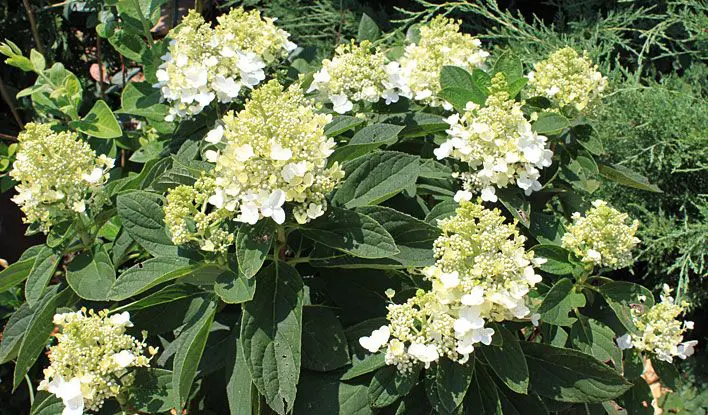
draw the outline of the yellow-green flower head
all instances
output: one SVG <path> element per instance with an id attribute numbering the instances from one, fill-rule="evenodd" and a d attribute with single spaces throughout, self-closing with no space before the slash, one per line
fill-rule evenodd
<path id="1" fill-rule="evenodd" d="M 219 24 L 214 30 L 204 20 L 199 13 L 193 10 L 185 17 L 182 23 L 169 33 L 171 40 L 168 53 L 162 57 L 163 63 L 156 73 L 158 83 L 154 86 L 161 89 L 162 97 L 172 104 L 166 120 L 171 121 L 179 117 L 192 116 L 200 112 L 215 99 L 223 103 L 228 103 L 238 97 L 243 87 L 252 88 L 265 79 L 265 69 L 297 47 L 288 40 L 289 34 L 275 26 L 273 19 L 262 17 L 257 10 L 245 11 L 241 8 L 234 8 L 226 15 L 217 18 Z"/>
<path id="2" fill-rule="evenodd" d="M 462 67 L 470 71 L 474 69 L 483 67 L 489 53 L 481 49 L 481 42 L 472 36 L 460 32 L 460 25 L 458 21 L 441 16 L 437 16 L 429 23 L 420 27 L 420 38 L 418 42 L 407 46 L 404 55 L 400 60 L 401 68 L 401 75 L 411 92 L 414 99 L 430 105 L 438 106 L 444 103 L 435 97 L 441 89 L 439 81 L 440 72 L 443 66 L 449 65 Z"/>
<path id="3" fill-rule="evenodd" d="M 631 265 L 633 261 L 632 250 L 640 241 L 635 235 L 639 225 L 637 219 L 627 224 L 629 216 L 609 206 L 605 201 L 596 200 L 583 217 L 578 211 L 573 214 L 573 223 L 568 226 L 566 232 L 562 238 L 562 246 L 572 252 L 586 262 L 612 269 L 619 269 Z"/>
<path id="4" fill-rule="evenodd" d="M 165 217 L 165 222 L 171 235 L 173 243 L 179 245 L 188 243 L 193 241 L 198 243 L 201 249 L 207 251 L 225 252 L 234 241 L 234 234 L 223 227 L 224 221 L 232 216 L 231 212 L 224 209 L 216 209 L 207 213 L 208 207 L 208 199 L 214 192 L 216 187 L 214 178 L 203 174 L 193 186 L 181 185 L 170 190 L 167 195 L 167 202 L 164 207 Z"/>
<path id="5" fill-rule="evenodd" d="M 456 211 L 456 215 L 439 221 L 439 226 L 443 233 L 434 243 L 435 265 L 424 271 L 433 284 L 433 288 L 442 302 L 451 303 L 459 301 L 465 311 L 474 314 L 477 318 L 490 319 L 496 321 L 527 317 L 530 311 L 526 304 L 526 295 L 542 278 L 534 272 L 534 266 L 540 264 L 542 260 L 535 259 L 532 251 L 525 251 L 524 246 L 526 238 L 519 233 L 515 223 L 505 223 L 505 219 L 498 209 L 486 209 L 479 203 L 462 201 Z"/>
<path id="6" fill-rule="evenodd" d="M 551 54 L 549 58 L 536 64 L 534 70 L 528 74 L 529 96 L 544 96 L 558 103 L 560 107 L 571 106 L 581 112 L 591 109 L 598 104 L 607 85 L 607 79 L 597 70 L 597 66 L 593 64 L 591 60 L 584 56 L 580 56 L 575 50 L 568 46 Z"/>
<path id="7" fill-rule="evenodd" d="M 16 187 L 18 194 L 11 199 L 19 205 L 25 215 L 24 223 L 39 223 L 39 229 L 46 233 L 52 225 L 83 211 L 90 207 L 98 208 L 103 202 L 100 191 L 108 176 L 107 171 L 113 167 L 114 160 L 102 155 L 98 157 L 88 144 L 80 139 L 76 133 L 67 131 L 63 132 L 54 132 L 48 124 L 28 123 L 18 137 L 19 149 L 9 175 L 20 183 Z"/>
<path id="8" fill-rule="evenodd" d="M 285 220 L 284 204 L 289 201 L 293 216 L 299 224 L 321 216 L 327 208 L 325 197 L 345 175 L 337 163 L 327 168 L 327 159 L 333 152 L 334 140 L 325 136 L 324 127 L 331 119 L 331 115 L 319 114 L 313 102 L 305 97 L 298 84 L 285 89 L 274 80 L 253 91 L 243 110 L 237 113 L 229 112 L 222 119 L 223 126 L 217 126 L 206 140 L 215 143 L 223 143 L 223 150 L 207 152 L 206 157 L 215 162 L 215 190 L 208 200 L 214 207 L 236 213 L 235 221 L 255 224 L 260 218 L 269 217 L 281 225 Z"/>
<path id="9" fill-rule="evenodd" d="M 414 366 L 422 363 L 426 368 L 441 357 L 447 357 L 453 360 L 458 360 L 459 356 L 455 350 L 456 341 L 453 327 L 455 318 L 451 315 L 449 306 L 438 302 L 434 293 L 418 290 L 417 294 L 402 304 L 389 304 L 387 318 L 389 322 L 389 326 L 384 326 L 370 336 L 362 338 L 360 342 L 364 347 L 369 346 L 370 352 L 372 346 L 386 346 L 385 359 L 387 364 L 397 366 L 398 370 L 405 372 L 410 371 Z M 380 342 L 388 332 L 391 337 L 380 345 L 371 343 Z"/>
<path id="10" fill-rule="evenodd" d="M 333 105 L 333 111 L 342 114 L 352 110 L 354 101 L 378 102 L 382 98 L 389 104 L 398 101 L 399 95 L 404 89 L 400 75 L 400 65 L 395 62 L 387 63 L 387 59 L 382 51 L 373 48 L 370 42 L 365 40 L 358 45 L 354 42 L 338 46 L 332 59 L 324 59 L 321 70 L 315 73 L 308 92 L 318 90 L 326 94 Z"/>
<path id="11" fill-rule="evenodd" d="M 515 184 L 528 195 L 542 187 L 539 181 L 540 170 L 551 165 L 553 155 L 546 137 L 536 134 L 522 112 L 520 103 L 516 102 L 508 96 L 507 84 L 502 73 L 493 76 L 489 94 L 484 107 L 480 107 L 472 102 L 468 103 L 465 112 L 461 114 L 456 113 L 445 120 L 450 126 L 447 132 L 450 138 L 433 151 L 438 159 L 449 157 L 468 163 L 471 172 L 458 175 L 462 180 L 464 190 L 457 193 L 455 200 L 471 200 L 474 193 L 481 192 L 482 200 L 496 202 L 497 198 L 495 189 Z"/>
<path id="12" fill-rule="evenodd" d="M 527 293 L 542 279 L 533 269 L 545 261 L 524 250 L 525 237 L 521 236 L 513 223 L 506 223 L 498 210 L 488 210 L 478 203 L 462 201 L 454 216 L 438 222 L 443 234 L 434 242 L 435 265 L 424 269 L 423 273 L 432 283 L 432 290 L 428 292 L 420 291 L 405 303 L 389 305 L 387 317 L 389 324 L 360 339 L 360 344 L 372 353 L 387 345 L 386 362 L 404 371 L 421 362 L 427 365 L 443 356 L 462 363 L 467 361 L 476 344 L 491 344 L 494 329 L 485 326 L 487 322 L 526 318 L 530 313 L 527 303 Z"/>
<path id="13" fill-rule="evenodd" d="M 674 357 L 685 359 L 693 354 L 697 340 L 683 342 L 685 332 L 693 328 L 694 324 L 692 321 L 683 321 L 678 317 L 685 312 L 686 303 L 676 304 L 671 294 L 671 290 L 668 285 L 664 284 L 661 302 L 645 311 L 638 307 L 632 309 L 632 318 L 639 332 L 639 335 L 628 333 L 618 338 L 617 342 L 621 349 L 636 348 L 641 351 L 654 353 L 659 360 L 672 362 Z"/>
<path id="14" fill-rule="evenodd" d="M 133 327 L 128 312 L 109 315 L 108 309 L 97 313 L 92 310 L 83 309 L 76 312 L 54 315 L 54 324 L 61 328 L 56 337 L 58 343 L 49 349 L 49 366 L 44 369 L 44 378 L 39 385 L 38 390 L 45 390 L 63 400 L 65 407 L 63 414 L 81 414 L 85 411 L 96 411 L 101 408 L 105 400 L 119 395 L 124 388 L 131 385 L 132 381 L 130 370 L 137 367 L 149 367 L 151 358 L 158 351 L 130 335 L 125 333 L 127 327 Z M 143 354 L 147 348 L 150 357 Z"/>

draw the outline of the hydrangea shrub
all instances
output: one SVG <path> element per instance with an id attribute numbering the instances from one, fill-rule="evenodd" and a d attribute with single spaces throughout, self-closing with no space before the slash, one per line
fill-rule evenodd
<path id="1" fill-rule="evenodd" d="M 591 124 L 608 82 L 583 52 L 564 47 L 533 67 L 524 67 L 510 50 L 491 57 L 480 40 L 462 31 L 458 22 L 442 16 L 423 23 L 406 39 L 380 38 L 371 18 L 362 19 L 361 39 L 345 39 L 329 59 L 314 63 L 271 18 L 238 7 L 227 12 L 212 26 L 193 11 L 161 41 L 144 30 L 155 24 L 159 6 L 121 3 L 107 8 L 96 31 L 141 68 L 146 81 L 122 85 L 119 109 L 99 100 L 85 113 L 80 82 L 58 62 L 49 68 L 34 49 L 27 58 L 12 42 L 0 45 L 7 64 L 38 74 L 37 84 L 20 94 L 29 95 L 42 122 L 28 124 L 21 135 L 11 174 L 16 183 L 14 201 L 21 207 L 30 231 L 46 233 L 46 243 L 33 247 L 0 274 L 0 290 L 23 291 L 26 301 L 11 317 L 0 341 L 0 364 L 14 364 L 13 386 L 32 390 L 32 413 L 272 413 L 319 414 L 422 413 L 617 413 L 618 408 L 644 408 L 653 398 L 642 375 L 643 359 L 651 359 L 660 377 L 670 382 L 676 374 L 671 361 L 688 358 L 699 345 L 689 337 L 693 322 L 681 320 L 686 304 L 666 287 L 658 303 L 647 288 L 609 273 L 632 265 L 640 224 L 592 195 L 607 180 L 649 191 L 661 191 L 642 176 L 608 162 Z M 139 55 L 120 40 L 128 37 L 145 51 Z"/>

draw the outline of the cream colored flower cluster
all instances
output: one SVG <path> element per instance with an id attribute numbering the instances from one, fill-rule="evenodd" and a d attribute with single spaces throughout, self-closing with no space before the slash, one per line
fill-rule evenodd
<path id="1" fill-rule="evenodd" d="M 481 192 L 483 201 L 497 201 L 496 190 L 514 183 L 528 195 L 541 189 L 540 170 L 551 165 L 553 155 L 546 137 L 537 134 L 532 130 L 521 109 L 521 104 L 508 97 L 507 84 L 502 73 L 494 76 L 489 90 L 490 94 L 482 108 L 472 102 L 468 103 L 464 114 L 456 113 L 446 119 L 450 127 L 447 131 L 450 138 L 433 151 L 438 159 L 451 157 L 467 163 L 471 171 L 456 175 L 462 179 L 464 190 L 457 193 L 454 200 L 471 200 L 474 193 Z"/>
<path id="2" fill-rule="evenodd" d="M 133 327 L 128 312 L 109 315 L 108 309 L 96 313 L 92 310 L 83 309 L 74 313 L 55 314 L 53 323 L 61 328 L 56 336 L 58 343 L 50 348 L 49 355 L 50 365 L 44 369 L 44 378 L 38 388 L 53 394 L 62 400 L 65 407 L 63 415 L 82 415 L 84 410 L 96 411 L 101 408 L 105 400 L 117 396 L 123 388 L 132 384 L 131 368 L 148 367 L 151 359 L 143 354 L 146 347 L 151 356 L 156 354 L 157 350 L 125 333 L 127 327 Z"/>
<path id="3" fill-rule="evenodd" d="M 591 60 L 584 56 L 580 56 L 574 49 L 567 47 L 554 52 L 548 59 L 535 64 L 534 70 L 527 75 L 530 89 L 529 96 L 544 96 L 558 103 L 560 107 L 571 106 L 576 110 L 581 112 L 592 109 L 602 98 L 602 93 L 607 85 L 607 79 L 597 70 L 597 66 L 593 64 Z"/>
<path id="4" fill-rule="evenodd" d="M 181 185 L 170 190 L 167 195 L 167 202 L 164 208 L 165 216 L 164 220 L 171 235 L 173 243 L 179 245 L 188 243 L 193 241 L 197 242 L 202 250 L 209 251 L 225 252 L 234 241 L 234 233 L 227 230 L 222 226 L 224 221 L 230 218 L 231 213 L 225 209 L 218 209 L 208 212 L 208 199 L 213 193 L 216 187 L 214 178 L 205 174 L 197 180 L 193 186 Z"/>
<path id="5" fill-rule="evenodd" d="M 527 304 L 527 293 L 542 279 L 533 269 L 545 261 L 524 250 L 525 238 L 519 234 L 514 223 L 504 223 L 504 218 L 499 211 L 486 209 L 479 203 L 462 201 L 454 216 L 438 222 L 444 234 L 434 242 L 436 264 L 423 270 L 424 275 L 432 282 L 432 291 L 419 293 L 404 304 L 390 304 L 388 315 L 389 324 L 360 339 L 360 344 L 374 353 L 387 344 L 386 361 L 405 371 L 418 361 L 427 365 L 443 355 L 464 364 L 478 343 L 491 344 L 494 330 L 485 326 L 487 322 L 527 318 L 531 314 Z"/>
<path id="6" fill-rule="evenodd" d="M 355 101 L 378 102 L 382 97 L 388 105 L 399 101 L 399 94 L 406 94 L 405 87 L 400 75 L 400 65 L 395 62 L 388 62 L 383 52 L 373 48 L 370 41 L 364 41 L 357 45 L 353 40 L 351 43 L 338 46 L 332 59 L 325 59 L 322 63 L 322 69 L 314 74 L 313 79 L 308 92 L 317 90 L 327 94 L 335 112 L 343 114 L 352 110 Z"/>
<path id="7" fill-rule="evenodd" d="M 489 53 L 481 49 L 481 41 L 469 35 L 460 33 L 460 22 L 439 15 L 429 23 L 420 27 L 420 39 L 415 43 L 406 46 L 404 55 L 400 58 L 401 76 L 405 83 L 411 91 L 413 99 L 434 106 L 439 106 L 444 103 L 435 96 L 440 92 L 441 88 L 439 80 L 442 67 L 448 65 L 461 67 L 471 72 L 474 68 L 482 68 Z"/>
<path id="8" fill-rule="evenodd" d="M 285 89 L 274 80 L 255 90 L 243 110 L 235 114 L 231 111 L 222 119 L 223 125 L 215 128 L 206 139 L 219 148 L 205 152 L 207 159 L 216 163 L 214 192 L 208 199 L 209 204 L 236 214 L 235 221 L 253 224 L 263 217 L 270 217 L 280 225 L 286 220 L 285 203 L 290 202 L 293 216 L 299 224 L 321 216 L 327 208 L 325 197 L 343 177 L 344 173 L 336 162 L 327 168 L 327 158 L 332 154 L 335 144 L 334 140 L 325 136 L 323 127 L 331 121 L 331 115 L 318 114 L 312 101 L 305 97 L 297 84 Z"/>
<path id="9" fill-rule="evenodd" d="M 596 200 L 583 217 L 578 211 L 573 214 L 573 223 L 568 226 L 566 232 L 562 238 L 562 246 L 572 252 L 586 262 L 612 269 L 619 269 L 631 265 L 633 261 L 632 250 L 641 241 L 635 237 L 639 224 L 636 219 L 627 225 L 629 216 L 609 206 L 606 201 Z"/>
<path id="10" fill-rule="evenodd" d="M 672 362 L 674 357 L 685 359 L 694 354 L 694 347 L 699 343 L 695 340 L 683 342 L 683 336 L 687 330 L 693 329 L 694 325 L 693 321 L 682 321 L 678 318 L 685 311 L 686 303 L 676 304 L 672 296 L 670 287 L 664 284 L 661 302 L 655 305 L 646 311 L 642 311 L 640 307 L 632 309 L 632 318 L 640 334 L 636 335 L 628 333 L 618 338 L 617 343 L 621 349 L 636 348 L 641 351 L 654 353 L 659 360 Z"/>
<path id="11" fill-rule="evenodd" d="M 238 97 L 243 87 L 252 88 L 265 79 L 265 68 L 295 49 L 296 45 L 288 40 L 289 34 L 275 26 L 273 19 L 262 17 L 257 10 L 246 11 L 242 8 L 235 8 L 225 15 L 218 18 L 219 25 L 213 30 L 204 20 L 198 12 L 192 10 L 184 19 L 182 23 L 169 33 L 171 40 L 168 53 L 162 57 L 163 62 L 156 74 L 159 83 L 154 86 L 160 88 L 162 97 L 172 104 L 166 120 L 172 122 L 175 118 L 192 116 L 199 113 L 215 99 L 223 103 L 228 103 Z"/>
<path id="12" fill-rule="evenodd" d="M 11 199 L 19 205 L 25 215 L 24 223 L 38 223 L 41 231 L 48 232 L 52 225 L 75 214 L 84 212 L 89 207 L 98 207 L 105 202 L 99 191 L 108 177 L 108 171 L 114 166 L 114 160 L 102 155 L 98 157 L 88 144 L 80 139 L 76 133 L 68 131 L 55 133 L 48 124 L 28 123 L 18 137 L 19 149 L 10 176 L 19 182 L 16 188 L 18 194 Z"/>

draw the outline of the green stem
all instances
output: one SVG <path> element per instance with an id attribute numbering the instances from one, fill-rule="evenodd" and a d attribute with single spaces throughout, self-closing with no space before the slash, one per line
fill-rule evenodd
<path id="1" fill-rule="evenodd" d="M 25 373 L 24 377 L 27 384 L 29 395 L 30 402 L 30 406 L 32 406 L 34 402 L 35 397 L 34 392 L 32 385 L 32 383 L 27 373 L 26 375 Z"/>
<path id="2" fill-rule="evenodd" d="M 93 239 L 89 231 L 84 219 L 86 215 L 84 213 L 80 213 L 76 222 L 77 226 L 77 231 L 81 239 L 84 248 L 89 248 L 93 243 Z"/>
<path id="3" fill-rule="evenodd" d="M 153 41 L 153 40 L 148 22 L 141 13 L 140 19 L 143 27 L 143 29 L 145 36 L 149 42 L 149 47 L 152 47 Z M 133 0 L 133 4 L 136 10 L 142 10 L 142 8 L 141 8 L 138 0 Z"/>

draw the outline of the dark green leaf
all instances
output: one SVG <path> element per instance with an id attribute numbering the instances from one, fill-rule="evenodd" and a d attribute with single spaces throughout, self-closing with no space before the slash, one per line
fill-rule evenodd
<path id="1" fill-rule="evenodd" d="M 378 204 L 392 197 L 416 181 L 419 173 L 419 158 L 408 154 L 388 151 L 381 151 L 357 158 L 344 164 L 343 168 L 346 174 L 346 178 L 332 199 L 332 204 L 351 208 Z"/>
<path id="2" fill-rule="evenodd" d="M 32 310 L 27 303 L 23 303 L 12 315 L 9 319 L 2 333 L 2 339 L 0 342 L 0 365 L 8 362 L 16 357 L 21 343 L 34 314 Z"/>
<path id="3" fill-rule="evenodd" d="M 435 366 L 427 370 L 425 376 L 425 389 L 429 400 L 437 413 L 446 414 L 453 414 L 461 404 L 471 383 L 474 371 L 474 364 L 470 362 L 463 364 L 458 363 L 446 358 L 441 358 Z"/>
<path id="4" fill-rule="evenodd" d="M 667 387 L 675 391 L 677 391 L 681 383 L 681 375 L 675 365 L 671 363 L 658 359 L 652 359 L 652 366 L 659 377 L 662 385 Z M 0 363 L 2 360 L 0 356 Z"/>
<path id="5" fill-rule="evenodd" d="M 468 102 L 473 102 L 479 105 L 483 105 L 486 100 L 486 94 L 483 93 L 476 89 L 467 89 L 452 87 L 448 87 L 441 90 L 438 94 L 440 98 L 448 102 L 459 112 L 464 112 Z"/>
<path id="6" fill-rule="evenodd" d="M 254 299 L 244 305 L 241 329 L 241 341 L 243 345 L 245 359 L 254 383 L 270 407 L 280 414 L 284 414 L 290 411 L 295 402 L 296 388 L 300 372 L 302 320 L 302 311 L 304 298 L 303 283 L 297 271 L 281 261 L 262 269 L 256 277 L 258 282 Z"/>
<path id="7" fill-rule="evenodd" d="M 368 216 L 347 210 L 330 207 L 325 215 L 302 226 L 302 231 L 305 236 L 322 244 L 362 258 L 382 258 L 396 255 L 399 251 L 392 236 L 377 222 Z"/>
<path id="8" fill-rule="evenodd" d="M 502 415 L 502 410 L 496 385 L 487 371 L 484 365 L 479 362 L 475 362 L 474 369 L 474 375 L 467 393 L 464 399 L 464 415 Z"/>
<path id="9" fill-rule="evenodd" d="M 380 35 L 380 30 L 378 26 L 374 20 L 365 13 L 362 13 L 362 17 L 358 26 L 357 39 L 360 42 L 366 40 L 374 42 Z"/>
<path id="10" fill-rule="evenodd" d="M 172 385 L 172 372 L 168 370 L 153 368 L 144 368 L 136 371 L 134 383 L 127 390 L 127 402 L 132 410 L 155 414 L 169 411 L 173 407 L 176 397 Z"/>
<path id="11" fill-rule="evenodd" d="M 502 344 L 499 346 L 492 345 L 481 348 L 482 354 L 495 374 L 512 390 L 518 393 L 524 394 L 528 393 L 529 374 L 527 363 L 517 337 L 507 329 L 499 324 L 495 324 L 491 327 L 502 336 Z"/>
<path id="12" fill-rule="evenodd" d="M 306 369 L 323 372 L 336 370 L 350 363 L 348 348 L 344 331 L 341 324 L 334 313 L 329 309 L 318 306 L 305 306 L 303 312 L 302 347 L 302 366 Z"/>
<path id="13" fill-rule="evenodd" d="M 250 278 L 255 275 L 260 270 L 268 252 L 270 251 L 275 234 L 275 225 L 273 221 L 265 219 L 259 221 L 254 225 L 243 224 L 239 229 L 236 238 L 236 254 L 239 270 L 246 278 Z"/>
<path id="14" fill-rule="evenodd" d="M 360 384 L 353 384 L 340 382 L 336 373 L 315 373 L 304 371 L 299 384 L 297 397 L 293 414 L 322 415 L 371 415 L 372 411 L 369 405 L 367 386 Z"/>
<path id="15" fill-rule="evenodd" d="M 584 316 L 578 316 L 577 321 L 572 325 L 569 336 L 571 343 L 575 348 L 593 356 L 597 359 L 603 362 L 607 362 L 611 361 L 615 367 L 621 367 L 622 359 L 622 355 L 614 340 L 614 332 L 609 327 L 598 321 Z"/>
<path id="16" fill-rule="evenodd" d="M 178 247 L 173 245 L 166 231 L 164 221 L 164 213 L 161 206 L 161 196 L 144 191 L 132 191 L 118 195 L 116 204 L 118 214 L 125 229 L 134 240 L 154 256 L 173 256 L 177 254 Z"/>
<path id="17" fill-rule="evenodd" d="M 74 291 L 81 297 L 88 300 L 97 301 L 107 301 L 109 298 L 109 293 L 116 280 L 115 270 L 109 256 L 105 250 L 101 247 L 85 252 L 74 258 L 67 268 L 66 277 L 69 284 Z"/>
<path id="18" fill-rule="evenodd" d="M 55 395 L 40 391 L 35 398 L 35 399 L 30 410 L 30 415 L 61 415 L 64 409 L 64 405 L 61 399 L 57 398 Z"/>
<path id="19" fill-rule="evenodd" d="M 400 252 L 387 258 L 369 259 L 346 257 L 314 261 L 313 265 L 320 267 L 340 267 L 356 268 L 360 267 L 383 268 L 392 268 L 422 267 L 434 264 L 432 248 L 433 241 L 440 235 L 439 229 L 419 220 L 390 208 L 381 206 L 356 208 L 356 211 L 373 219 L 383 226 L 393 238 L 397 247 Z"/>
<path id="20" fill-rule="evenodd" d="M 25 286 L 25 295 L 27 303 L 33 308 L 37 304 L 55 271 L 58 264 L 61 258 L 60 254 L 57 250 L 44 246 L 37 255 L 27 278 Z"/>
<path id="21" fill-rule="evenodd" d="M 364 123 L 367 120 L 357 117 L 344 115 L 340 115 L 335 117 L 330 123 L 325 126 L 324 132 L 326 136 L 331 137 L 335 137 Z"/>
<path id="22" fill-rule="evenodd" d="M 362 375 L 370 373 L 384 366 L 385 366 L 385 355 L 382 353 L 376 353 L 378 354 L 369 355 L 360 362 L 349 369 L 341 376 L 341 380 L 350 380 Z"/>
<path id="23" fill-rule="evenodd" d="M 173 284 L 167 286 L 164 288 L 127 305 L 112 309 L 113 312 L 126 311 L 136 311 L 158 306 L 164 304 L 174 302 L 203 294 L 203 291 L 194 286 L 186 284 Z"/>
<path id="24" fill-rule="evenodd" d="M 347 145 L 338 147 L 329 159 L 332 161 L 343 161 L 350 160 L 363 155 L 381 146 L 394 144 L 398 139 L 398 135 L 404 127 L 396 125 L 382 123 L 367 126 L 356 132 Z"/>
<path id="25" fill-rule="evenodd" d="M 650 183 L 647 178 L 637 173 L 626 167 L 619 165 L 615 165 L 601 162 L 598 163 L 599 173 L 607 179 L 615 182 L 624 186 L 636 188 L 642 190 L 659 193 L 663 193 L 663 191 L 657 186 Z"/>
<path id="26" fill-rule="evenodd" d="M 173 363 L 172 382 L 172 388 L 175 392 L 172 406 L 181 409 L 187 401 L 207 340 L 212 322 L 218 306 L 218 302 L 214 300 L 203 303 L 205 305 L 196 313 L 191 318 L 175 340 L 178 344 Z"/>
<path id="27" fill-rule="evenodd" d="M 589 355 L 575 350 L 555 347 L 538 343 L 521 342 L 529 367 L 531 387 L 541 395 L 561 402 L 590 403 L 600 402 L 616 398 L 628 390 L 632 385 L 609 367 L 598 361 Z"/>
<path id="28" fill-rule="evenodd" d="M 87 115 L 74 125 L 76 129 L 92 137 L 102 138 L 106 139 L 115 138 L 122 136 L 122 130 L 115 116 L 104 100 L 97 100 L 94 105 Z"/>
<path id="29" fill-rule="evenodd" d="M 218 276 L 214 286 L 214 291 L 225 303 L 232 304 L 240 304 L 252 300 L 256 289 L 256 280 L 251 278 L 247 278 L 242 274 L 237 274 L 230 270 L 226 270 Z"/>
<path id="30" fill-rule="evenodd" d="M 108 295 L 111 300 L 116 301 L 121 301 L 147 290 L 159 284 L 185 276 L 199 268 L 201 265 L 191 263 L 189 259 L 180 257 L 160 257 L 147 260 L 128 269 L 119 276 L 111 288 Z"/>
<path id="31" fill-rule="evenodd" d="M 533 124 L 533 129 L 537 134 L 552 135 L 556 135 L 566 128 L 570 127 L 570 121 L 560 114 L 553 112 L 543 112 Z"/>
<path id="32" fill-rule="evenodd" d="M 600 155 L 604 153 L 603 143 L 601 139 L 590 124 L 583 124 L 572 127 L 571 131 L 571 135 L 581 146 L 594 155 Z"/>
<path id="33" fill-rule="evenodd" d="M 504 74 L 507 82 L 512 83 L 518 79 L 523 77 L 523 67 L 519 58 L 513 53 L 507 50 L 500 55 L 493 67 L 493 73 L 498 73 L 500 72 Z"/>
<path id="34" fill-rule="evenodd" d="M 438 221 L 455 215 L 456 208 L 460 205 L 450 199 L 449 201 L 444 201 L 437 204 L 433 207 L 425 218 L 425 222 L 426 222 L 434 226 L 438 225 Z"/>
<path id="35" fill-rule="evenodd" d="M 130 82 L 125 87 L 121 95 L 121 109 L 117 112 L 144 117 L 151 120 L 163 121 L 168 112 L 168 108 L 166 104 L 161 103 L 160 89 L 153 87 L 149 82 Z"/>
<path id="36" fill-rule="evenodd" d="M 637 329 L 633 321 L 631 307 L 638 305 L 642 305 L 648 309 L 654 304 L 654 299 L 652 293 L 646 288 L 640 285 L 623 281 L 618 281 L 605 284 L 599 287 L 599 291 L 624 327 L 629 331 L 636 333 Z"/>
<path id="37" fill-rule="evenodd" d="M 13 379 L 13 392 L 21 384 L 25 375 L 34 364 L 44 349 L 54 328 L 53 317 L 58 306 L 65 297 L 68 290 L 59 292 L 59 285 L 52 285 L 40 299 L 36 308 L 33 309 L 31 318 L 23 337 L 18 350 Z"/>
<path id="38" fill-rule="evenodd" d="M 236 347 L 231 350 L 230 357 L 230 361 L 226 368 L 229 375 L 226 391 L 231 415 L 249 415 L 253 414 L 254 396 L 258 396 L 257 390 L 251 379 L 243 352 L 243 347 L 240 341 L 236 341 Z"/>
<path id="39" fill-rule="evenodd" d="M 368 389 L 369 402 L 372 407 L 377 408 L 382 408 L 391 405 L 398 399 L 406 395 L 413 387 L 417 383 L 419 373 L 415 368 L 412 372 L 406 373 L 402 373 L 394 366 L 387 366 L 378 370 L 374 375 Z"/>
<path id="40" fill-rule="evenodd" d="M 585 296 L 581 293 L 576 292 L 572 281 L 567 278 L 563 278 L 554 284 L 550 291 L 546 295 L 538 311 L 541 315 L 541 321 L 551 324 L 565 326 L 571 326 L 577 319 L 569 317 L 569 313 L 574 309 L 585 306 Z"/>
<path id="41" fill-rule="evenodd" d="M 440 85 L 441 89 L 450 88 L 457 88 L 466 90 L 470 90 L 475 87 L 475 83 L 470 73 L 462 67 L 456 66 L 443 66 L 440 72 Z"/>
<path id="42" fill-rule="evenodd" d="M 35 262 L 35 257 L 30 257 L 30 258 L 16 262 L 11 265 L 0 272 L 0 293 L 5 291 L 15 286 L 25 280 L 29 275 Z"/>
<path id="43" fill-rule="evenodd" d="M 536 257 L 546 259 L 545 263 L 538 266 L 539 269 L 545 272 L 556 275 L 568 275 L 573 273 L 575 266 L 570 262 L 569 258 L 570 252 L 560 246 L 554 245 L 543 245 L 535 245 L 532 249 Z"/>

